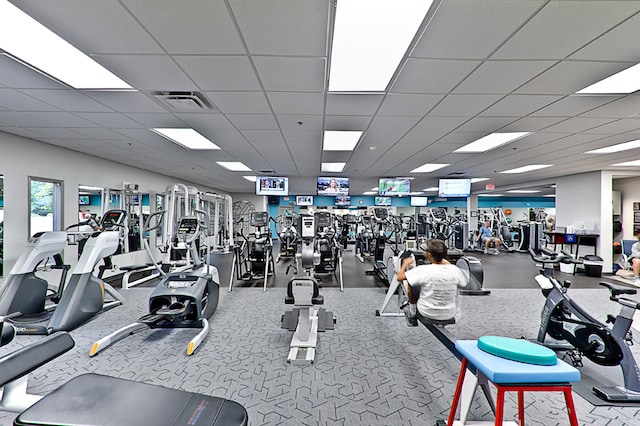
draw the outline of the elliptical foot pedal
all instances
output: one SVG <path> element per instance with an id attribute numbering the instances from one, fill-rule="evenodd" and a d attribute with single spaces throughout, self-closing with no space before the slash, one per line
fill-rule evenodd
<path id="1" fill-rule="evenodd" d="M 323 332 L 327 330 L 334 330 L 335 319 L 332 312 L 327 312 L 324 308 L 320 308 L 317 313 L 318 319 L 318 332 Z"/>
<path id="2" fill-rule="evenodd" d="M 181 303 L 173 303 L 167 307 L 159 309 L 156 313 L 159 315 L 162 315 L 166 317 L 173 317 L 180 316 L 185 314 L 189 308 L 190 304 L 185 305 Z"/>
<path id="3" fill-rule="evenodd" d="M 139 318 L 137 322 L 151 326 L 156 324 L 163 320 L 165 320 L 165 316 L 163 315 L 153 314 L 149 314 Z"/>

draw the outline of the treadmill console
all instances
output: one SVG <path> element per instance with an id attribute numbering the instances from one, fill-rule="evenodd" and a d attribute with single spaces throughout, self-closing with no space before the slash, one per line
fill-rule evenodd
<path id="1" fill-rule="evenodd" d="M 126 218 L 126 214 L 124 210 L 110 210 L 105 213 L 102 219 L 101 223 L 102 227 L 106 230 L 114 230 L 114 225 L 123 225 Z"/>
<path id="2" fill-rule="evenodd" d="M 321 228 L 323 228 L 327 227 L 331 225 L 331 217 L 329 213 L 327 212 L 317 212 L 316 211 L 315 216 L 317 219 L 317 226 Z"/>
<path id="3" fill-rule="evenodd" d="M 346 214 L 345 216 L 344 214 L 344 219 L 347 224 L 356 224 L 357 222 L 357 216 L 352 214 Z"/>

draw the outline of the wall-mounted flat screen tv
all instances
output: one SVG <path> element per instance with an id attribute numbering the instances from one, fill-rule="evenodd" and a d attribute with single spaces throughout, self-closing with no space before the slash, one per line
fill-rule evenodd
<path id="1" fill-rule="evenodd" d="M 411 191 L 410 188 L 411 180 L 407 178 L 380 178 L 379 180 L 378 191 L 380 196 L 408 196 Z"/>
<path id="2" fill-rule="evenodd" d="M 374 205 L 377 206 L 391 206 L 391 197 L 374 197 Z"/>
<path id="3" fill-rule="evenodd" d="M 256 195 L 264 195 L 287 196 L 288 194 L 288 177 L 256 177 Z"/>
<path id="4" fill-rule="evenodd" d="M 317 194 L 326 196 L 347 195 L 349 194 L 349 178 L 341 177 L 317 177 Z"/>
<path id="5" fill-rule="evenodd" d="M 439 182 L 438 197 L 469 197 L 471 192 L 471 179 L 440 179 Z"/>
<path id="6" fill-rule="evenodd" d="M 299 206 L 312 206 L 314 201 L 314 200 L 313 196 L 296 196 L 296 205 Z"/>
<path id="7" fill-rule="evenodd" d="M 78 204 L 81 205 L 90 205 L 90 196 L 88 195 L 80 195 L 79 197 Z"/>
<path id="8" fill-rule="evenodd" d="M 334 205 L 337 207 L 346 207 L 350 206 L 351 202 L 351 198 L 350 196 L 340 195 L 336 195 Z"/>
<path id="9" fill-rule="evenodd" d="M 428 205 L 428 197 L 411 196 L 410 201 L 410 205 L 416 207 L 424 207 Z"/>

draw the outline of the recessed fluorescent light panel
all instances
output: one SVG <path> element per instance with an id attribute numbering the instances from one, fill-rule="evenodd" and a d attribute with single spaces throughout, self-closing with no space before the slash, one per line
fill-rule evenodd
<path id="1" fill-rule="evenodd" d="M 406 0 L 398 1 L 378 0 L 339 0 L 337 4 L 331 58 L 331 65 L 329 83 L 329 91 L 350 92 L 380 92 L 385 90 L 427 13 L 432 2 L 431 0 Z"/>
<path id="2" fill-rule="evenodd" d="M 325 151 L 353 151 L 363 132 L 361 131 L 324 131 L 323 150 Z"/>
<path id="3" fill-rule="evenodd" d="M 529 194 L 541 192 L 538 190 L 510 190 L 505 192 L 512 193 Z"/>
<path id="4" fill-rule="evenodd" d="M 194 150 L 216 150 L 220 148 L 212 142 L 193 129 L 187 128 L 153 128 L 151 130 L 169 140 L 186 148 Z"/>
<path id="5" fill-rule="evenodd" d="M 501 197 L 504 195 L 500 194 L 480 194 L 477 196 L 482 197 Z"/>
<path id="6" fill-rule="evenodd" d="M 554 194 L 548 194 L 546 195 L 542 196 L 544 197 L 556 197 L 556 195 Z"/>
<path id="7" fill-rule="evenodd" d="M 639 148 L 640 146 L 640 140 L 631 141 L 602 148 L 585 152 L 587 154 L 605 154 L 619 152 L 632 149 Z"/>
<path id="8" fill-rule="evenodd" d="M 374 191 L 367 191 L 362 194 L 364 195 L 377 195 L 378 193 L 377 191 L 373 192 Z"/>
<path id="9" fill-rule="evenodd" d="M 52 77 L 77 89 L 95 89 L 132 90 L 131 86 L 44 26 L 6 0 L 0 0 L 0 48 L 19 61 L 37 69 Z"/>
<path id="10" fill-rule="evenodd" d="M 489 180 L 489 178 L 471 178 L 471 183 L 475 183 Z"/>
<path id="11" fill-rule="evenodd" d="M 589 86 L 575 93 L 578 94 L 625 94 L 632 93 L 640 89 L 640 64 L 637 64 Z"/>
<path id="12" fill-rule="evenodd" d="M 251 171 L 251 169 L 242 163 L 240 162 L 222 162 L 220 161 L 216 163 L 229 170 L 234 171 Z"/>
<path id="13" fill-rule="evenodd" d="M 323 161 L 321 168 L 322 172 L 342 172 L 346 164 L 347 163 L 341 162 L 330 162 L 324 163 Z"/>
<path id="14" fill-rule="evenodd" d="M 439 187 L 428 187 L 430 188 L 426 188 L 421 191 L 427 192 L 438 191 L 439 189 Z"/>
<path id="15" fill-rule="evenodd" d="M 553 166 L 551 165 L 528 165 L 530 166 L 525 166 L 500 172 L 501 173 L 512 174 L 523 173 L 532 171 L 549 167 Z"/>
<path id="16" fill-rule="evenodd" d="M 450 165 L 448 164 L 427 163 L 417 168 L 410 171 L 410 173 L 425 173 L 432 172 L 439 169 L 440 169 Z"/>
<path id="17" fill-rule="evenodd" d="M 474 153 L 485 152 L 519 139 L 531 134 L 531 132 L 509 132 L 505 133 L 493 133 L 466 145 L 452 152 L 455 153 Z"/>
<path id="18" fill-rule="evenodd" d="M 243 178 L 251 182 L 256 182 L 257 177 L 255 176 L 243 176 Z"/>
<path id="19" fill-rule="evenodd" d="M 635 161 L 631 161 L 620 163 L 612 164 L 612 166 L 628 167 L 633 166 L 640 166 L 640 160 L 633 160 Z"/>
<path id="20" fill-rule="evenodd" d="M 424 193 L 422 192 L 410 192 L 409 195 L 412 196 L 422 195 Z"/>

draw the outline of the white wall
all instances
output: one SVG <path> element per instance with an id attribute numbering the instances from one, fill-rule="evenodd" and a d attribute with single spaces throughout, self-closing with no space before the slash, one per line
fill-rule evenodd
<path id="1" fill-rule="evenodd" d="M 35 141 L 22 137 L 0 132 L 0 174 L 4 175 L 4 212 L 5 216 L 4 237 L 4 273 L 6 277 L 28 239 L 29 203 L 28 177 L 32 176 L 63 181 L 63 226 L 71 225 L 78 222 L 78 184 L 109 188 L 121 188 L 123 181 L 139 184 L 140 193 L 149 193 L 155 200 L 155 194 L 163 192 L 168 185 L 176 183 L 176 179 L 162 174 L 149 172 L 129 166 Z M 147 261 L 147 255 L 141 252 L 128 254 L 121 264 L 143 263 Z M 69 247 L 65 252 L 65 262 L 74 264 L 76 253 L 76 247 Z M 216 191 L 215 189 L 198 186 L 202 191 Z M 185 181 L 187 185 L 199 186 Z"/>

